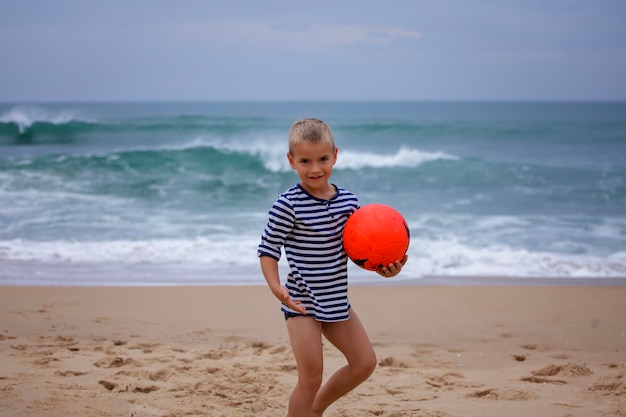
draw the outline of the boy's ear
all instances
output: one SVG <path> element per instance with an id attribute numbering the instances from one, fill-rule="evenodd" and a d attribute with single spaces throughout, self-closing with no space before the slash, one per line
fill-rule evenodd
<path id="1" fill-rule="evenodd" d="M 293 169 L 295 169 L 295 166 L 292 155 L 291 155 L 288 151 L 286 155 L 289 162 L 290 167 Z"/>
<path id="2" fill-rule="evenodd" d="M 333 160 L 333 164 L 334 166 L 337 161 L 338 149 L 336 146 L 334 150 Z"/>

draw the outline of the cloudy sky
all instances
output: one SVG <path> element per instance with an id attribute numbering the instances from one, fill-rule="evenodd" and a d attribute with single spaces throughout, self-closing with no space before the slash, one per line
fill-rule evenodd
<path id="1" fill-rule="evenodd" d="M 0 102 L 95 100 L 551 100 L 626 100 L 626 0 L 387 0 L 307 1 L 117 0 L 99 1 L 79 0 L 0 0 Z"/>

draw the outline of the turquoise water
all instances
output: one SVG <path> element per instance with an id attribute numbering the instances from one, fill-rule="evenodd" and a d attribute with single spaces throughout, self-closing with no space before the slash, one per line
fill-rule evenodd
<path id="1" fill-rule="evenodd" d="M 431 276 L 565 277 L 626 277 L 626 103 L 292 103 L 126 103 L 0 104 L 0 284 L 262 284 L 255 252 L 268 209 L 278 194 L 298 181 L 285 159 L 287 130 L 295 119 L 308 116 L 326 119 L 334 132 L 340 155 L 332 180 L 357 194 L 362 202 L 390 204 L 402 213 L 411 227 L 410 261 L 399 280 Z M 350 275 L 355 282 L 375 281 L 377 277 L 353 267 Z"/>

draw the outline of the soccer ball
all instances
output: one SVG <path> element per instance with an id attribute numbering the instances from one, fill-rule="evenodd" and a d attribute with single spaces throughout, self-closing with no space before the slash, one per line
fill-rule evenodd
<path id="1" fill-rule="evenodd" d="M 410 237 L 409 227 L 400 213 L 391 207 L 380 204 L 370 204 L 360 208 L 351 215 L 346 223 L 343 234 L 343 243 L 346 254 L 356 265 L 367 270 L 376 271 L 404 257 L 409 247 Z"/>

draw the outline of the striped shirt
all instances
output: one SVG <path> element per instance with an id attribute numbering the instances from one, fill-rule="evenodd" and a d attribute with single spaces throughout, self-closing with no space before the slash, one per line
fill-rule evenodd
<path id="1" fill-rule="evenodd" d="M 257 256 L 268 256 L 280 261 L 283 246 L 290 270 L 287 280 L 286 287 L 292 299 L 301 302 L 306 309 L 306 315 L 314 316 L 317 320 L 329 322 L 347 320 L 350 306 L 348 298 L 347 259 L 342 242 L 342 234 L 347 219 L 359 206 L 357 196 L 336 185 L 337 193 L 330 201 L 314 197 L 297 184 L 279 196 L 269 212 L 269 220 L 262 236 L 257 252 Z M 282 304 L 282 311 L 288 313 L 297 313 Z"/>

